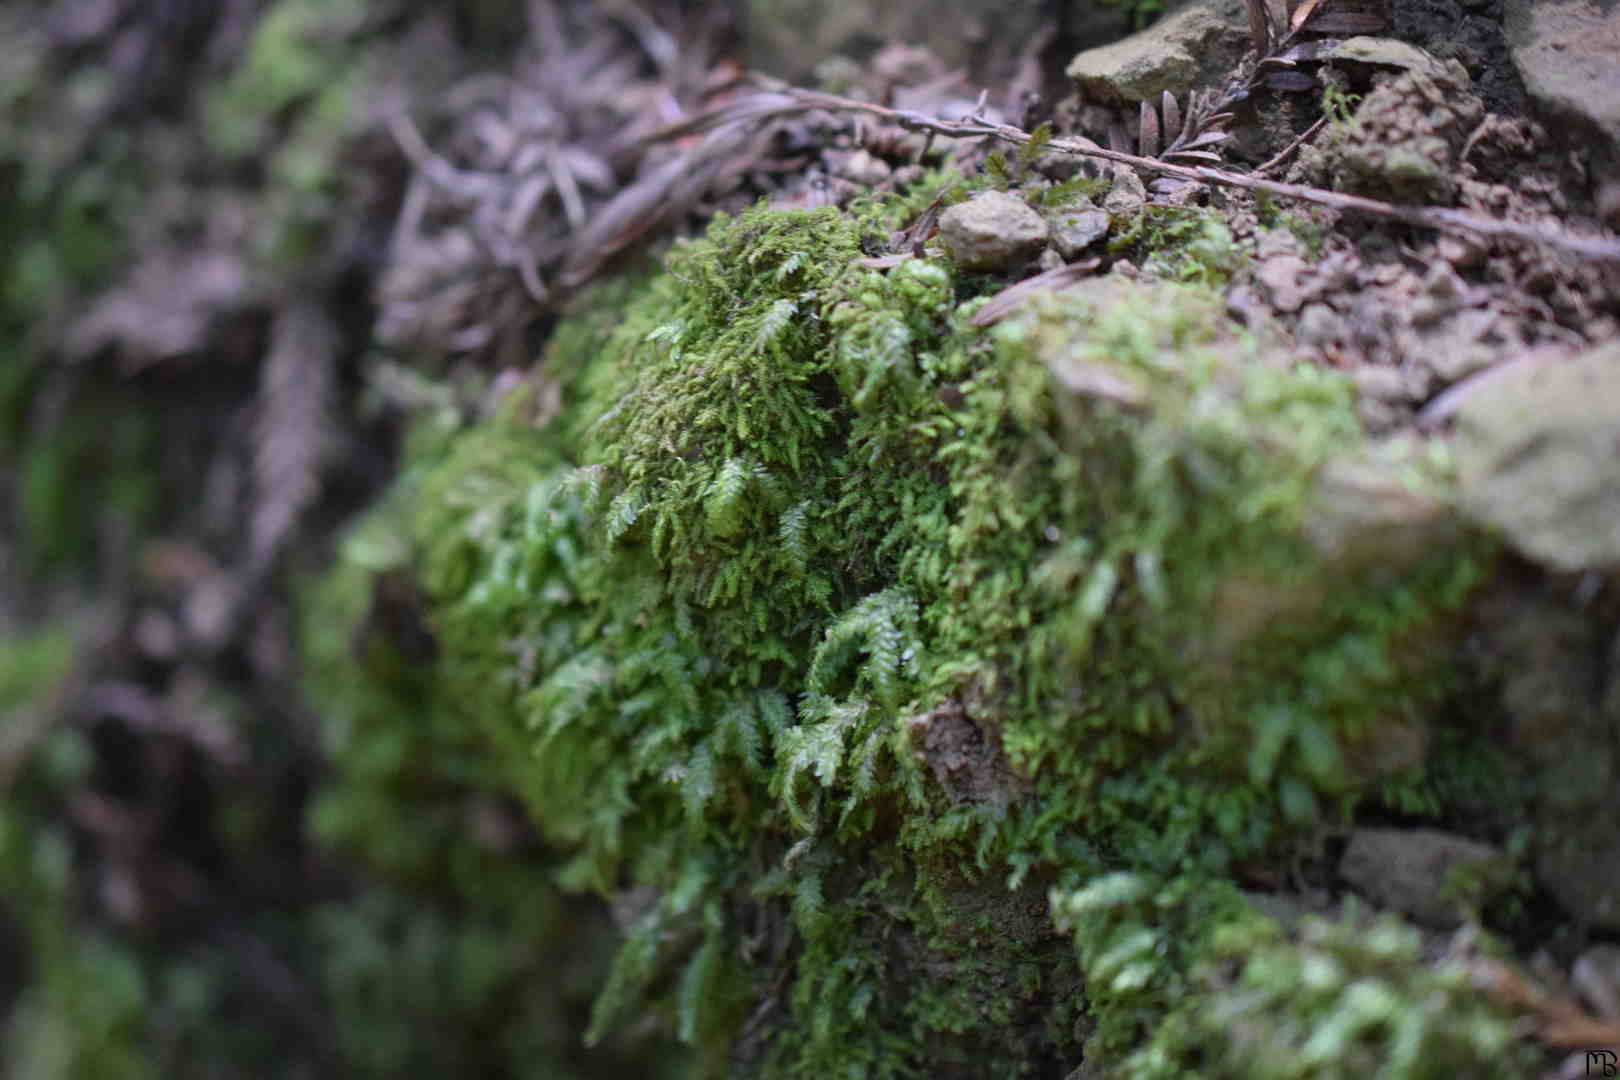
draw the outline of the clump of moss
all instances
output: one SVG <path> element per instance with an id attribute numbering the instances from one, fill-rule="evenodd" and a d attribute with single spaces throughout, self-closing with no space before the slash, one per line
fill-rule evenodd
<path id="1" fill-rule="evenodd" d="M 498 420 L 432 444 L 397 495 L 408 567 L 441 651 L 426 686 L 473 771 L 505 779 L 547 841 L 566 855 L 561 884 L 638 901 L 588 1030 L 593 1041 L 653 1015 L 715 1063 L 730 1055 L 769 1076 L 822 1071 L 882 1077 L 956 1066 L 978 1075 L 1078 1058 L 1075 1011 L 1085 1004 L 1104 1047 L 1136 1046 L 1191 993 L 1196 947 L 1229 909 L 1233 865 L 1287 855 L 1294 839 L 1348 810 L 1389 771 L 1359 763 L 1359 747 L 1444 693 L 1444 680 L 1410 648 L 1466 590 L 1474 565 L 1455 549 L 1377 568 L 1377 589 L 1312 542 L 1307 527 L 1316 475 L 1361 442 L 1345 382 L 1312 369 L 1276 368 L 1227 328 L 1208 273 L 1149 288 L 1109 281 L 988 334 L 970 323 L 980 302 L 948 263 L 912 258 L 885 273 L 860 266 L 862 234 L 898 225 L 905 207 L 867 204 L 854 216 L 750 210 L 671 254 L 664 274 L 611 287 L 559 330 L 535 379 L 558 387 L 561 407 L 537 424 L 521 397 Z M 1108 881 L 1151 881 L 1154 901 L 1125 920 L 1100 916 L 1074 963 L 1039 899 Z"/>
<path id="2" fill-rule="evenodd" d="M 320 987 L 331 1006 L 337 1056 L 348 1073 L 377 1076 L 430 1072 L 586 1077 L 624 1074 L 680 1075 L 688 1059 L 654 1032 L 610 1041 L 587 1059 L 577 1039 L 618 937 L 609 917 L 557 889 L 558 857 L 538 847 L 512 798 L 522 754 L 495 753 L 474 712 L 462 708 L 445 676 L 436 631 L 419 587 L 408 573 L 402 509 L 420 476 L 445 452 L 449 430 L 425 424 L 416 435 L 417 472 L 407 472 L 393 499 L 347 540 L 339 566 L 304 597 L 310 685 L 325 703 L 325 742 L 339 779 L 322 787 L 309 816 L 314 840 L 367 872 L 353 896 L 316 907 L 306 931 L 319 956 Z"/>
<path id="3" fill-rule="evenodd" d="M 1336 922 L 1309 915 L 1291 937 L 1270 919 L 1252 918 L 1231 922 L 1212 936 L 1195 980 L 1196 986 L 1156 1030 L 1149 1044 L 1129 1057 L 1120 1075 L 1142 1079 L 1188 1075 L 1286 1080 L 1349 1078 L 1376 1075 L 1401 1078 L 1452 1076 L 1513 1077 L 1532 1075 L 1537 1063 L 1534 1051 L 1520 1041 L 1514 1020 L 1477 993 L 1461 963 L 1426 960 L 1420 934 L 1391 916 L 1368 922 L 1353 913 Z"/>

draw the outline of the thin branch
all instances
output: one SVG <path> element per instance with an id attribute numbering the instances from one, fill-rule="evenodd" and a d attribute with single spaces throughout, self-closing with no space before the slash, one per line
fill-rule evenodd
<path id="1" fill-rule="evenodd" d="M 1085 138 L 1071 137 L 1050 140 L 1047 150 L 1101 159 L 1162 175 L 1269 194 L 1280 198 L 1324 206 L 1332 209 L 1445 232 L 1475 234 L 1494 238 L 1513 239 L 1563 250 L 1589 259 L 1620 262 L 1620 240 L 1605 235 L 1579 235 L 1563 230 L 1487 217 L 1449 208 L 1401 205 L 1309 186 L 1290 184 L 1208 166 L 1186 166 L 1103 148 Z M 991 138 L 1019 145 L 1030 142 L 1031 134 L 1015 126 L 991 122 L 981 117 L 949 121 L 829 94 L 792 87 L 758 74 L 754 79 L 776 94 L 789 98 L 801 111 L 818 109 L 871 115 L 909 130 L 955 138 Z M 786 103 L 767 111 L 773 117 L 791 109 Z"/>
<path id="2" fill-rule="evenodd" d="M 1045 272 L 1004 289 L 982 307 L 970 320 L 974 326 L 983 328 L 1000 321 L 1033 297 L 1042 293 L 1059 291 L 1076 283 L 1096 269 L 1101 260 L 1094 257 L 1080 262 L 1064 265 Z"/>
<path id="3" fill-rule="evenodd" d="M 1324 114 L 1304 132 L 1298 136 L 1285 147 L 1270 159 L 1254 170 L 1252 175 L 1256 177 L 1262 177 L 1283 162 L 1297 149 L 1316 134 L 1330 118 Z"/>
<path id="4" fill-rule="evenodd" d="M 460 170 L 431 150 L 414 123 L 401 107 L 389 109 L 386 119 L 389 130 L 397 146 L 428 181 L 452 197 L 475 201 L 490 195 L 498 188 L 496 181 L 485 175 Z"/>

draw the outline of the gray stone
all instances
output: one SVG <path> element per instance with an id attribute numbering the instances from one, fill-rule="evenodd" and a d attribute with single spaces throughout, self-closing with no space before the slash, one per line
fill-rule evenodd
<path id="1" fill-rule="evenodd" d="M 1310 268 L 1304 259 L 1294 255 L 1279 255 L 1262 260 L 1254 275 L 1278 311 L 1288 313 L 1298 311 L 1309 296 L 1306 286 Z"/>
<path id="2" fill-rule="evenodd" d="M 1468 80 L 1467 73 L 1456 60 L 1442 61 L 1421 49 L 1397 39 L 1365 36 L 1358 36 L 1343 41 L 1323 54 L 1323 59 L 1350 61 L 1417 72 L 1433 79 L 1459 81 L 1466 86 Z"/>
<path id="3" fill-rule="evenodd" d="M 1078 53 L 1066 70 L 1090 100 L 1111 104 L 1133 103 L 1156 98 L 1165 90 L 1178 94 L 1197 85 L 1216 82 L 1229 74 L 1249 46 L 1246 16 L 1243 0 L 1198 0 L 1136 34 L 1112 44 Z"/>
<path id="4" fill-rule="evenodd" d="M 1066 260 L 1078 259 L 1085 249 L 1106 235 L 1110 226 L 1110 216 L 1097 208 L 1087 200 L 1078 206 L 1060 211 L 1052 215 L 1050 221 L 1051 240 L 1058 253 Z"/>
<path id="5" fill-rule="evenodd" d="M 1147 189 L 1140 177 L 1128 166 L 1118 165 L 1114 168 L 1113 185 L 1103 202 L 1103 208 L 1114 219 L 1131 216 L 1141 211 L 1147 200 Z"/>
<path id="6" fill-rule="evenodd" d="M 1510 53 L 1532 105 L 1547 118 L 1564 125 L 1572 124 L 1597 142 L 1594 147 L 1611 165 L 1620 158 L 1620 6 L 1588 0 L 1504 0 L 1504 30 Z"/>
<path id="7" fill-rule="evenodd" d="M 1350 335 L 1349 327 L 1345 320 L 1329 306 L 1323 303 L 1313 303 L 1304 307 L 1300 314 L 1296 335 L 1302 345 L 1320 348 L 1348 340 Z M 1367 387 L 1361 387 L 1363 394 L 1368 392 Z M 1368 370 L 1391 370 L 1387 369 L 1370 368 Z"/>
<path id="8" fill-rule="evenodd" d="M 1484 114 L 1484 106 L 1470 90 L 1469 76 L 1461 66 L 1452 61 L 1429 71 L 1407 69 L 1368 93 L 1355 112 L 1355 122 L 1325 151 L 1339 187 L 1348 192 L 1399 201 L 1448 201 L 1455 189 L 1459 153 Z"/>
<path id="9" fill-rule="evenodd" d="M 1463 506 L 1473 518 L 1501 532 L 1522 554 L 1559 571 L 1620 568 L 1620 344 L 1613 343 L 1565 361 L 1522 361 L 1487 374 L 1461 400 L 1456 412 L 1457 435 L 1454 441 Z"/>
<path id="10" fill-rule="evenodd" d="M 1440 831 L 1365 828 L 1355 830 L 1340 863 L 1339 873 L 1360 893 L 1377 904 L 1400 911 L 1420 923 L 1442 928 L 1459 925 L 1462 913 L 1455 890 L 1461 881 L 1457 873 L 1505 881 L 1512 862 L 1494 847 Z"/>
<path id="11" fill-rule="evenodd" d="M 889 178 L 891 171 L 889 166 L 868 151 L 863 149 L 851 152 L 836 164 L 836 175 L 857 184 L 869 187 L 875 186 Z"/>
<path id="12" fill-rule="evenodd" d="M 1048 240 L 1048 226 L 1039 214 L 1018 197 L 1002 192 L 991 191 L 982 193 L 945 211 L 939 221 L 940 236 L 953 261 L 962 269 L 991 272 L 1008 270 L 1035 257 Z"/>

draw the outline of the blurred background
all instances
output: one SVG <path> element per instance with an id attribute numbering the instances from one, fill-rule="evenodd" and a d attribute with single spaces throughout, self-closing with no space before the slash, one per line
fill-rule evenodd
<path id="1" fill-rule="evenodd" d="M 416 703 L 434 646 L 405 577 L 316 584 L 346 526 L 393 478 L 407 415 L 475 416 L 540 350 L 565 291 L 725 205 L 745 205 L 774 184 L 769 168 L 649 203 L 591 233 L 603 208 L 661 162 L 642 137 L 692 114 L 749 68 L 873 97 L 907 78 L 971 97 L 984 85 L 1051 94 L 1076 46 L 1112 39 L 1154 17 L 1158 2 L 912 4 L 640 1 L 13 0 L 0 8 L 0 882 L 0 1075 L 12 1077 L 651 1076 L 683 1065 L 663 1030 L 650 1023 L 586 1054 L 579 1038 L 618 936 L 616 913 L 554 887 L 554 864 L 459 725 Z M 541 175 L 526 194 L 527 257 L 498 225 L 476 220 L 477 175 Z M 345 704 L 350 663 L 383 665 L 392 698 Z M 334 604 L 366 613 L 357 632 L 333 620 Z"/>

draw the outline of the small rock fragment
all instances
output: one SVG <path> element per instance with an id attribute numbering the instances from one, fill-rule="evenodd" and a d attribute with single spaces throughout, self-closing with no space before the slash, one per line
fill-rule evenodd
<path id="1" fill-rule="evenodd" d="M 1301 311 L 1296 336 L 1302 345 L 1319 348 L 1347 340 L 1349 336 L 1349 327 L 1343 318 L 1324 303 L 1311 303 Z M 1372 370 L 1393 370 L 1389 369 L 1367 369 Z"/>
<path id="2" fill-rule="evenodd" d="M 1048 228 L 1041 216 L 1018 197 L 1002 192 L 991 191 L 982 193 L 945 211 L 939 221 L 940 236 L 953 261 L 964 270 L 993 272 L 1008 270 L 1036 256 L 1048 240 Z"/>
<path id="3" fill-rule="evenodd" d="M 1370 92 L 1357 109 L 1354 123 L 1328 150 L 1337 184 L 1347 192 L 1400 201 L 1448 201 L 1457 188 L 1457 161 L 1465 141 L 1484 115 L 1484 105 L 1471 92 L 1467 74 L 1453 62 L 1434 75 L 1410 69 Z"/>
<path id="4" fill-rule="evenodd" d="M 1276 310 L 1287 313 L 1299 310 L 1306 298 L 1304 283 L 1310 269 L 1303 259 L 1293 255 L 1279 255 L 1262 261 L 1256 273 L 1257 280 L 1265 290 Z"/>
<path id="5" fill-rule="evenodd" d="M 863 148 L 850 153 L 848 157 L 837 165 L 836 174 L 842 178 L 867 187 L 875 186 L 889 178 L 891 170 L 887 164 Z"/>
<path id="6" fill-rule="evenodd" d="M 1437 252 L 1442 259 L 1459 269 L 1471 269 L 1481 264 L 1485 255 L 1485 248 L 1476 238 L 1449 234 L 1441 237 L 1437 244 Z"/>
<path id="7" fill-rule="evenodd" d="M 1104 201 L 1103 209 L 1115 218 L 1133 215 L 1139 212 L 1146 202 L 1147 194 L 1145 185 L 1132 169 L 1122 165 L 1115 168 L 1113 186 Z"/>
<path id="8" fill-rule="evenodd" d="M 1051 217 L 1051 240 L 1058 253 L 1066 260 L 1078 259 L 1086 248 L 1107 234 L 1110 226 L 1110 216 L 1086 200 L 1081 206 L 1060 211 Z"/>
<path id="9" fill-rule="evenodd" d="M 1382 365 L 1367 365 L 1356 369 L 1351 376 L 1360 395 L 1384 402 L 1399 402 L 1409 400 L 1411 396 L 1405 374 L 1398 368 Z"/>

